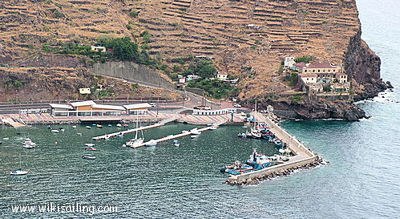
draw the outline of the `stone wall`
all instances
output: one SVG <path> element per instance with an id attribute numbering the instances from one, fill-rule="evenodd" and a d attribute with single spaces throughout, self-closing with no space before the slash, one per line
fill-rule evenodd
<path id="1" fill-rule="evenodd" d="M 150 68 L 146 66 L 137 64 L 132 62 L 108 62 L 104 63 L 95 63 L 90 70 L 91 73 L 95 75 L 115 77 L 116 78 L 120 78 L 129 81 L 138 83 L 149 86 L 155 87 L 159 87 L 167 89 L 175 89 L 175 87 L 171 80 L 165 76 L 161 75 L 158 71 Z"/>

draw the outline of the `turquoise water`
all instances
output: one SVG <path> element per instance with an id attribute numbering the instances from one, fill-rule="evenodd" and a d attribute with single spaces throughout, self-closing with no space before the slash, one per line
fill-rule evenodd
<path id="1" fill-rule="evenodd" d="M 121 147 L 122 139 L 100 142 L 96 147 L 100 150 L 92 153 L 98 157 L 93 161 L 84 160 L 79 157 L 84 154 L 83 145 L 92 136 L 116 129 L 108 128 L 87 130 L 81 126 L 78 131 L 84 133 L 81 138 L 71 127 L 67 127 L 63 134 L 54 135 L 45 127 L 26 128 L 21 135 L 17 135 L 15 130 L 3 127 L 0 131 L 0 138 L 11 137 L 0 146 L 0 217 L 69 217 L 74 216 L 87 217 L 88 214 L 56 213 L 36 214 L 12 214 L 10 208 L 12 204 L 40 204 L 51 202 L 63 204 L 76 202 L 95 205 L 118 205 L 118 212 L 113 214 L 94 214 L 99 217 L 134 218 L 151 217 L 184 218 L 238 218 L 368 218 L 399 217 L 400 185 L 400 105 L 399 80 L 398 76 L 400 51 L 400 16 L 397 12 L 400 6 L 397 0 L 359 0 L 358 4 L 363 27 L 363 37 L 382 59 L 382 78 L 391 81 L 396 88 L 393 92 L 385 94 L 385 98 L 380 98 L 360 104 L 371 118 L 353 123 L 337 121 L 287 122 L 282 125 L 331 163 L 327 165 L 298 172 L 288 177 L 283 177 L 254 186 L 234 187 L 223 184 L 226 177 L 217 171 L 221 166 L 232 161 L 246 159 L 254 146 L 266 153 L 273 153 L 276 149 L 260 141 L 237 139 L 236 134 L 244 130 L 240 127 L 223 127 L 215 131 L 204 133 L 197 139 L 186 138 L 181 140 L 181 147 L 176 147 L 168 142 L 154 148 L 144 148 L 136 150 Z M 146 138 L 154 138 L 178 132 L 191 126 L 176 124 L 145 132 Z M 22 166 L 32 172 L 22 177 L 9 177 L 8 171 L 19 165 L 19 156 L 22 160 Z M 33 151 L 23 150 L 20 143 L 22 138 L 29 136 L 40 146 Z"/>

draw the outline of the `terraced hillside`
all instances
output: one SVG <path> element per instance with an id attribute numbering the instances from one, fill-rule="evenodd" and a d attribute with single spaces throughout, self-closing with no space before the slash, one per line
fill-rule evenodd
<path id="1" fill-rule="evenodd" d="M 212 58 L 219 71 L 240 77 L 241 98 L 248 98 L 291 91 L 289 87 L 282 82 L 284 76 L 277 71 L 283 57 L 288 56 L 310 55 L 337 63 L 343 63 L 349 74 L 360 83 L 368 84 L 379 80 L 379 60 L 361 39 L 360 26 L 355 0 L 6 0 L 0 2 L 0 64 L 6 68 L 37 67 L 55 68 L 53 67 L 88 68 L 87 64 L 82 57 L 53 55 L 42 52 L 42 45 L 73 41 L 91 45 L 98 37 L 107 36 L 118 37 L 127 36 L 140 44 L 140 34 L 147 30 L 152 36 L 149 45 L 151 54 L 161 58 L 172 67 L 174 59 L 192 55 Z M 365 88 L 360 85 L 360 93 Z"/>

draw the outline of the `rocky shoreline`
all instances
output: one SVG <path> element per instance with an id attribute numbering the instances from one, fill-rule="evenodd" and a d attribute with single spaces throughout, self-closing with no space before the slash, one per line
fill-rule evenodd
<path id="1" fill-rule="evenodd" d="M 275 178 L 284 176 L 288 176 L 295 172 L 297 170 L 303 170 L 313 168 L 318 166 L 321 165 L 327 164 L 328 163 L 321 158 L 322 157 L 317 156 L 317 159 L 312 163 L 307 164 L 292 168 L 289 168 L 282 171 L 276 171 L 266 175 L 257 177 L 251 179 L 247 179 L 246 181 L 238 183 L 236 181 L 234 182 L 229 181 L 229 178 L 225 183 L 233 186 L 236 185 L 240 186 L 249 185 L 257 185 L 263 181 L 267 180 L 271 180 Z"/>

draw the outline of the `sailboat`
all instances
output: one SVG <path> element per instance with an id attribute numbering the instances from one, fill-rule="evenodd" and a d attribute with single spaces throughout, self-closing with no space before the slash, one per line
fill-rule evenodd
<path id="1" fill-rule="evenodd" d="M 138 138 L 138 130 L 136 130 L 135 137 L 135 138 L 130 140 L 125 144 L 128 146 L 134 148 L 138 147 L 142 145 L 143 145 L 144 139 L 143 135 L 143 131 L 141 130 L 140 129 L 141 134 L 141 138 Z M 139 119 L 137 115 L 136 128 L 139 128 Z"/>
<path id="2" fill-rule="evenodd" d="M 10 172 L 10 175 L 16 176 L 25 175 L 29 172 L 27 171 L 25 171 L 21 169 L 22 164 L 21 157 L 19 157 L 20 159 L 20 168 L 17 169 Z"/>

